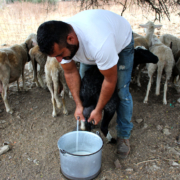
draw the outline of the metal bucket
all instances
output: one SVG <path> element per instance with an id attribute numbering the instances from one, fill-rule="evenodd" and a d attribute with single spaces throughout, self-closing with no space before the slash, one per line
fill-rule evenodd
<path id="1" fill-rule="evenodd" d="M 96 134 L 90 132 L 84 131 L 78 131 L 78 142 L 77 139 L 77 131 L 76 131 L 65 134 L 58 141 L 58 146 L 60 153 L 60 157 L 61 171 L 65 177 L 69 179 L 78 180 L 89 180 L 94 178 L 100 173 L 102 152 L 103 142 L 101 138 Z M 77 152 L 77 148 L 78 146 L 78 150 Z"/>

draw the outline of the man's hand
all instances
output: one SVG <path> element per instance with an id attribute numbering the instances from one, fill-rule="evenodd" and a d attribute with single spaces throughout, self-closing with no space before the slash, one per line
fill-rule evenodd
<path id="1" fill-rule="evenodd" d="M 83 106 L 76 106 L 76 107 L 75 111 L 74 116 L 76 119 L 77 120 L 79 116 L 79 120 L 81 120 L 85 121 L 85 119 L 83 115 Z"/>
<path id="2" fill-rule="evenodd" d="M 90 122 L 94 121 L 94 123 L 92 124 L 97 125 L 99 123 L 102 118 L 102 111 L 97 111 L 95 108 L 91 113 L 90 118 L 89 116 L 88 122 Z"/>

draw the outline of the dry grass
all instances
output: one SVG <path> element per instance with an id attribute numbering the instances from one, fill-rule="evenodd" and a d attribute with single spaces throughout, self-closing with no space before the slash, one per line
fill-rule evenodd
<path id="1" fill-rule="evenodd" d="M 10 45 L 23 42 L 28 35 L 33 32 L 36 33 L 39 25 L 45 21 L 52 20 L 63 20 L 68 17 L 70 17 L 79 12 L 79 4 L 75 2 L 71 1 L 69 2 L 60 2 L 55 6 L 50 6 L 47 4 L 34 4 L 26 2 L 19 3 L 19 2 L 12 4 L 5 5 L 1 4 L 0 7 L 0 44 L 6 44 Z M 144 35 L 143 30 L 139 28 L 139 23 L 145 23 L 149 20 L 154 20 L 154 14 L 147 14 L 147 9 L 143 8 L 139 9 L 135 6 L 133 6 L 125 12 L 123 16 L 129 21 L 134 31 L 143 35 Z M 156 34 L 160 34 L 169 33 L 173 34 L 179 37 L 180 36 L 179 29 L 179 15 L 175 14 L 171 14 L 171 23 L 165 17 L 160 24 L 163 24 L 161 31 L 156 31 Z M 121 6 L 113 4 L 110 6 L 104 6 L 103 8 L 120 14 L 121 10 Z"/>

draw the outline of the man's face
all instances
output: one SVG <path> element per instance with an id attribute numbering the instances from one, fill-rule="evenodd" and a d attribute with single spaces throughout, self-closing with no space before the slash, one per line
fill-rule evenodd
<path id="1" fill-rule="evenodd" d="M 67 43 L 66 47 L 60 48 L 60 47 L 56 42 L 54 45 L 54 51 L 52 55 L 50 56 L 52 57 L 56 57 L 57 61 L 60 62 L 63 60 L 61 59 L 70 60 L 74 57 L 74 56 L 76 53 L 78 49 L 78 45 L 71 45 Z"/>

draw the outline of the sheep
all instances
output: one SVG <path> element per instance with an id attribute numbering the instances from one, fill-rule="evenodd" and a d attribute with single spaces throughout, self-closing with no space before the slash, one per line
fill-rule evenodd
<path id="1" fill-rule="evenodd" d="M 163 44 L 154 34 L 153 36 L 150 43 L 151 43 L 149 50 L 159 58 L 159 62 L 156 64 L 148 64 L 147 68 L 148 70 L 149 81 L 148 83 L 146 95 L 144 100 L 144 104 L 148 102 L 149 91 L 150 91 L 153 73 L 154 73 L 156 69 L 158 69 L 157 72 L 156 91 L 156 93 L 154 94 L 159 95 L 160 93 L 160 83 L 163 70 L 164 68 L 166 75 L 166 80 L 164 86 L 163 104 L 167 105 L 167 97 L 166 99 L 167 91 L 167 83 L 171 76 L 173 65 L 174 67 L 174 58 L 171 49 Z M 150 31 L 154 31 L 155 28 L 159 27 L 159 28 L 163 26 L 161 25 L 154 25 L 154 23 L 153 22 L 149 22 L 142 26 L 147 29 L 147 33 Z"/>
<path id="2" fill-rule="evenodd" d="M 86 122 L 89 117 L 91 112 L 95 107 L 95 106 L 97 103 L 100 93 L 102 84 L 104 77 L 100 72 L 97 67 L 98 66 L 93 66 L 93 67 L 86 71 L 84 76 L 81 81 L 80 96 L 82 102 L 84 107 L 83 114 L 86 120 L 85 125 L 86 130 L 91 130 L 91 126 L 90 123 Z M 110 134 L 108 130 L 108 126 L 116 110 L 119 100 L 119 98 L 117 92 L 117 88 L 108 102 L 104 108 L 104 113 L 101 125 L 101 130 L 104 136 L 107 138 L 108 142 L 115 143 L 116 141 Z M 85 130 L 83 129 L 81 128 L 81 130 Z"/>
<path id="3" fill-rule="evenodd" d="M 19 85 L 18 80 L 20 76 L 21 75 L 22 75 L 23 85 L 23 89 L 27 89 L 25 88 L 24 73 L 24 67 L 26 62 L 31 60 L 30 59 L 29 54 L 28 55 L 29 49 L 33 47 L 34 42 L 36 42 L 36 35 L 34 34 L 30 34 L 27 38 L 24 43 L 20 44 L 21 45 L 16 44 L 8 48 L 1 49 L 0 52 L 0 92 L 4 101 L 6 109 L 6 113 L 7 112 L 11 114 L 13 113 L 13 111 L 10 106 L 7 99 L 7 94 L 8 84 L 12 82 L 17 81 L 17 87 L 19 91 Z"/>
<path id="4" fill-rule="evenodd" d="M 51 98 L 53 106 L 53 109 L 52 116 L 55 117 L 57 116 L 56 109 L 56 104 L 59 109 L 61 108 L 61 105 L 62 107 L 60 100 L 59 102 L 58 94 L 63 90 L 62 96 L 63 108 L 63 113 L 64 115 L 68 115 L 68 112 L 65 103 L 65 95 L 69 93 L 69 90 L 65 80 L 64 73 L 63 69 L 56 59 L 55 57 L 49 57 L 48 55 L 47 60 L 45 66 L 45 77 L 47 85 L 47 86 L 51 94 Z"/>
<path id="5" fill-rule="evenodd" d="M 36 86 L 40 87 L 40 86 L 45 89 L 46 87 L 43 81 L 42 76 L 44 73 L 44 67 L 46 63 L 47 57 L 47 55 L 43 53 L 39 50 L 39 46 L 38 45 L 34 46 L 33 48 L 31 48 L 29 52 L 31 60 L 33 67 L 33 81 L 37 82 L 36 83 Z M 39 64 L 40 68 L 39 72 L 38 73 L 37 75 L 37 64 Z"/>
<path id="6" fill-rule="evenodd" d="M 133 31 L 133 37 L 134 39 L 138 37 L 143 37 L 143 36 L 138 34 Z"/>
<path id="7" fill-rule="evenodd" d="M 179 80 L 180 72 L 180 39 L 170 34 L 165 34 L 161 36 L 160 37 L 161 42 L 165 44 L 167 47 L 172 41 L 172 50 L 174 57 L 175 61 L 175 65 L 173 69 L 172 76 L 172 80 L 174 87 L 178 93 L 180 92 L 180 88 L 179 84 L 180 84 Z"/>
<path id="8" fill-rule="evenodd" d="M 141 48 L 142 46 L 145 47 L 148 51 L 149 49 L 149 48 L 151 45 L 151 41 L 154 31 L 153 29 L 149 29 L 145 36 L 137 35 L 135 32 L 134 45 L 135 48 L 140 46 Z M 135 70 L 135 77 L 133 78 L 133 82 L 136 82 L 139 87 L 141 87 L 140 78 L 141 73 L 142 69 L 146 67 L 146 65 L 144 64 L 140 64 L 138 68 L 138 69 Z M 154 27 L 159 29 L 160 26 L 158 25 L 154 25 L 156 26 Z M 138 25 L 143 28 L 144 28 L 142 24 Z M 134 33 L 133 34 L 134 36 Z"/>
<path id="9" fill-rule="evenodd" d="M 159 37 L 161 38 L 159 38 L 162 43 L 169 47 L 169 46 L 172 41 L 172 50 L 175 60 L 177 61 L 180 56 L 179 49 L 180 51 L 180 39 L 170 34 L 165 34 L 161 36 Z"/>
<path id="10" fill-rule="evenodd" d="M 84 108 L 83 110 L 83 114 L 85 118 L 85 129 L 89 131 L 91 130 L 91 124 L 87 122 L 88 118 L 89 118 L 90 114 L 95 107 L 98 101 L 101 89 L 102 83 L 104 78 L 103 76 L 98 69 L 97 66 L 93 66 L 93 67 L 86 71 L 84 76 L 81 81 L 80 93 L 80 97 Z M 115 143 L 116 141 L 111 135 L 109 131 L 108 130 L 108 126 L 116 110 L 116 108 L 119 102 L 119 98 L 117 92 L 117 88 L 108 102 L 104 108 L 104 113 L 101 125 L 101 130 L 103 134 L 107 139 L 109 143 Z M 150 52 L 141 48 L 136 48 L 134 54 L 134 64 L 133 69 L 135 69 L 138 64 L 145 63 L 156 63 L 158 62 L 158 58 Z"/>

